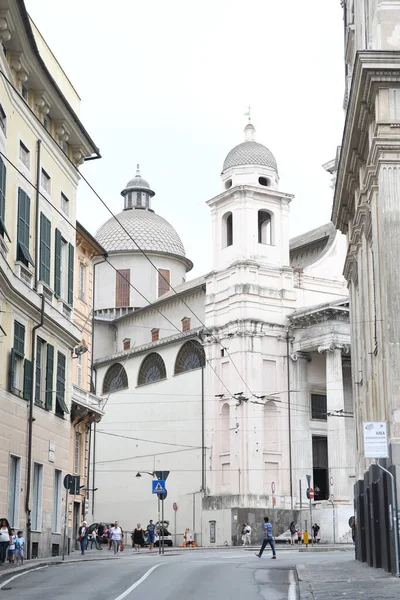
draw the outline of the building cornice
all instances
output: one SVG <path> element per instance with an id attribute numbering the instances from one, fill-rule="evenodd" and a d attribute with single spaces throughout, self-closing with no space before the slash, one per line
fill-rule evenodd
<path id="1" fill-rule="evenodd" d="M 288 204 L 293 200 L 294 195 L 267 188 L 263 188 L 250 185 L 237 185 L 206 201 L 207 205 L 211 207 L 226 200 L 230 199 L 231 196 L 235 196 L 238 198 L 248 198 L 250 194 L 255 200 L 263 201 L 266 195 L 280 203 L 283 199 Z"/>

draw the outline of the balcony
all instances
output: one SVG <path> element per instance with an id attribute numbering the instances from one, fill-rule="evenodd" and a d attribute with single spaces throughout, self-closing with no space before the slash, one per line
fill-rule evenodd
<path id="1" fill-rule="evenodd" d="M 91 422 L 99 422 L 104 414 L 102 407 L 103 399 L 89 392 L 82 389 L 75 385 L 73 385 L 71 403 L 71 420 L 74 421 L 77 419 L 85 419 Z"/>

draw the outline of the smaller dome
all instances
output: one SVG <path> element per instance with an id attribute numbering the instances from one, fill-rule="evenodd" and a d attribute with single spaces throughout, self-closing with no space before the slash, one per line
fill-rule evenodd
<path id="1" fill-rule="evenodd" d="M 147 191 L 151 196 L 155 196 L 154 192 L 151 188 L 149 182 L 142 177 L 140 171 L 139 164 L 137 164 L 137 168 L 136 173 L 134 178 L 129 181 L 126 185 L 124 189 L 121 193 L 124 197 L 128 191 L 136 190 L 140 190 Z"/>
<path id="2" fill-rule="evenodd" d="M 244 129 L 245 135 L 245 141 L 233 148 L 226 157 L 223 166 L 222 173 L 233 167 L 248 165 L 267 167 L 277 170 L 277 165 L 275 157 L 267 147 L 255 141 L 254 142 L 255 128 L 251 123 L 248 123 Z"/>

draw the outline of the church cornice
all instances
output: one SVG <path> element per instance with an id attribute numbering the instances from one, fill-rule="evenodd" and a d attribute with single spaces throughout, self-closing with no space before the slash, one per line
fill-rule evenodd
<path id="1" fill-rule="evenodd" d="M 300 312 L 294 313 L 288 317 L 291 323 L 294 328 L 299 327 L 310 326 L 319 323 L 323 323 L 329 321 L 339 321 L 349 323 L 349 310 L 348 306 L 343 306 L 347 303 L 348 305 L 348 300 L 344 300 L 334 305 L 326 305 L 303 310 Z"/>
<path id="2" fill-rule="evenodd" d="M 248 197 L 250 193 L 256 201 L 257 199 L 264 200 L 265 196 L 267 196 L 271 199 L 275 199 L 277 203 L 284 201 L 288 204 L 293 200 L 294 195 L 267 188 L 263 188 L 250 185 L 237 185 L 212 198 L 206 202 L 211 208 L 216 204 L 222 203 L 225 200 L 227 200 L 234 196 L 239 199 Z"/>

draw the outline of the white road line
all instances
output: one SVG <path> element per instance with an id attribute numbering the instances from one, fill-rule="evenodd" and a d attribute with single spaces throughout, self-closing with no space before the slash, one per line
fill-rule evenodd
<path id="1" fill-rule="evenodd" d="M 0 590 L 12 581 L 21 576 L 29 574 L 35 571 L 47 568 L 47 564 L 46 566 L 43 566 L 32 569 L 28 571 L 24 571 L 15 575 L 9 579 L 4 582 L 0 584 Z"/>
<path id="2" fill-rule="evenodd" d="M 144 580 L 145 581 L 154 570 L 163 564 L 164 563 L 160 563 L 158 564 L 157 564 L 151 568 L 137 581 L 124 592 L 116 598 L 114 599 L 117 600 L 122 600 L 141 584 Z"/>
<path id="3" fill-rule="evenodd" d="M 289 580 L 290 584 L 289 585 L 288 596 L 288 600 L 296 600 L 297 598 L 297 585 L 294 573 L 291 569 L 289 572 Z"/>

